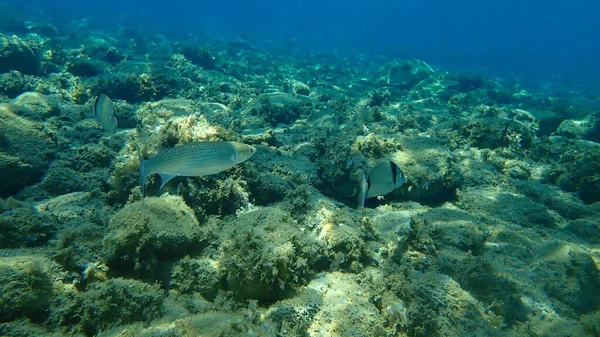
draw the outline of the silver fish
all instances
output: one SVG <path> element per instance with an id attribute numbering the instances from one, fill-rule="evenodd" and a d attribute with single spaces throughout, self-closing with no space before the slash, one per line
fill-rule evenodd
<path id="1" fill-rule="evenodd" d="M 96 99 L 93 105 L 93 110 L 94 118 L 97 120 L 104 130 L 109 131 L 111 135 L 115 133 L 118 123 L 114 104 L 110 98 L 104 94 L 100 94 Z"/>
<path id="2" fill-rule="evenodd" d="M 360 172 L 360 176 L 358 200 L 358 209 L 364 207 L 364 203 L 366 198 L 385 195 L 404 184 L 406 180 L 403 173 L 397 164 L 391 161 L 384 161 L 374 166 L 369 173 L 367 178 L 362 170 Z"/>
<path id="3" fill-rule="evenodd" d="M 170 180 L 176 176 L 204 176 L 219 173 L 247 160 L 257 151 L 253 146 L 231 141 L 202 141 L 189 143 L 171 148 L 161 149 L 157 155 L 146 160 L 142 159 L 138 148 L 138 152 L 140 163 L 140 174 L 143 193 L 145 194 L 145 187 L 146 177 L 157 172 L 161 178 L 161 189 Z"/>

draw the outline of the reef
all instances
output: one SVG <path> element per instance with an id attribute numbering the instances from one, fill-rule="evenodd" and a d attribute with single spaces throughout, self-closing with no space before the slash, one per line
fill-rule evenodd
<path id="1" fill-rule="evenodd" d="M 103 29 L 44 22 L 26 23 L 21 16 L 0 20 L 0 103 L 0 306 L 0 336 L 414 336 L 599 336 L 600 326 L 600 147 L 600 93 L 595 88 L 572 90 L 554 82 L 527 84 L 513 77 L 501 78 L 442 70 L 424 60 L 345 55 L 331 52 L 299 52 L 278 44 L 208 35 L 201 39 L 131 26 Z M 159 176 L 149 176 L 144 193 L 140 186 L 139 159 L 156 155 L 161 149 L 204 140 L 229 140 L 253 145 L 258 151 L 250 160 L 218 174 L 201 177 L 175 177 L 161 189 Z M 407 182 L 389 194 L 367 199 L 363 209 L 356 209 L 360 175 L 385 159 L 398 164 Z M 98 93 L 110 96 L 116 107 L 119 129 L 111 136 L 93 119 L 92 104 Z"/>

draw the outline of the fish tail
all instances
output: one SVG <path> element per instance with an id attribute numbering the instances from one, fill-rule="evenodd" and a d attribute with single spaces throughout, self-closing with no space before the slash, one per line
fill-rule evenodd
<path id="1" fill-rule="evenodd" d="M 141 152 L 139 146 L 136 145 L 139 161 L 139 168 L 141 185 L 143 196 L 145 196 L 145 186 L 146 178 L 145 165 L 145 161 L 142 157 Z"/>

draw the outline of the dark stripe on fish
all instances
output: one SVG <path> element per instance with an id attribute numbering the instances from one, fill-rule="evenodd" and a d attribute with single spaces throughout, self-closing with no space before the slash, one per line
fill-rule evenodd
<path id="1" fill-rule="evenodd" d="M 94 102 L 93 107 L 93 113 L 94 117 L 104 130 L 109 131 L 112 135 L 115 132 L 118 124 L 116 113 L 116 108 L 114 104 L 110 98 L 104 94 L 100 94 Z"/>
<path id="2" fill-rule="evenodd" d="M 391 161 L 383 161 L 372 167 L 367 176 L 361 170 L 359 181 L 358 208 L 363 208 L 365 199 L 373 197 L 385 195 L 391 192 L 395 189 L 404 184 L 405 180 L 403 173 L 397 164 Z"/>
<path id="3" fill-rule="evenodd" d="M 389 164 L 390 164 L 390 168 L 392 173 L 392 181 L 394 185 L 396 185 L 398 177 L 398 167 L 394 162 L 390 161 Z"/>
<path id="4" fill-rule="evenodd" d="M 157 155 L 147 160 L 143 160 L 140 154 L 140 176 L 143 192 L 145 192 L 145 180 L 147 176 L 155 173 L 161 175 L 161 188 L 171 179 L 176 176 L 204 176 L 219 173 L 247 160 L 256 152 L 255 148 L 249 145 L 239 143 L 230 141 L 199 141 L 161 150 Z"/>

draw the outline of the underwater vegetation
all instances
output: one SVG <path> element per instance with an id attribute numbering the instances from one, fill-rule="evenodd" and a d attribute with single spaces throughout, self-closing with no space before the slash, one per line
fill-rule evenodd
<path id="1" fill-rule="evenodd" d="M 560 336 L 600 336 L 600 100 L 597 93 L 568 91 L 555 82 L 529 88 L 515 79 L 442 71 L 424 60 L 352 57 L 329 52 L 299 53 L 276 44 L 214 36 L 169 37 L 144 28 L 120 27 L 110 32 L 82 26 L 19 23 L 0 26 L 0 292 L 0 336 Z"/>

